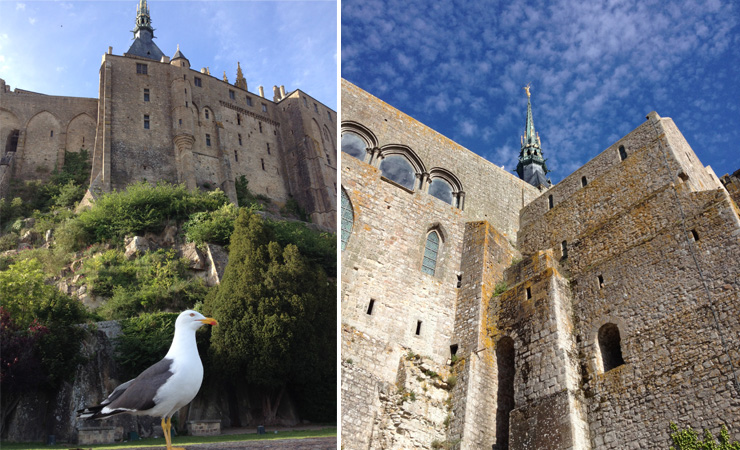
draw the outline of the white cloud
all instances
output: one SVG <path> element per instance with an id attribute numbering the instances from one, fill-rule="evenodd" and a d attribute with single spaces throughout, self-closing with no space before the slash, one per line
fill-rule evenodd
<path id="1" fill-rule="evenodd" d="M 31 25 L 34 25 L 36 23 L 37 19 L 35 18 L 29 18 L 28 21 Z"/>
<path id="2" fill-rule="evenodd" d="M 25 10 L 26 5 L 24 4 L 26 3 L 17 3 L 15 9 L 18 10 Z"/>

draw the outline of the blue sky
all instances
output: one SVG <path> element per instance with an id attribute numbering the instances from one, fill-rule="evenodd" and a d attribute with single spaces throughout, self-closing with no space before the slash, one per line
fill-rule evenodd
<path id="1" fill-rule="evenodd" d="M 196 71 L 208 66 L 212 75 L 221 79 L 225 70 L 229 81 L 234 82 L 239 61 L 251 92 L 257 93 L 259 84 L 264 86 L 266 98 L 272 99 L 272 86 L 284 84 L 287 92 L 299 88 L 336 111 L 337 104 L 337 3 L 333 0 L 297 1 L 183 1 L 149 0 L 148 4 L 156 37 L 154 41 L 167 56 L 173 56 L 178 46 Z M 0 0 L 0 77 L 13 87 L 53 95 L 88 97 L 98 98 L 99 69 L 102 56 L 111 45 L 114 54 L 120 55 L 127 51 L 132 42 L 138 0 L 110 1 L 14 1 Z"/>
<path id="2" fill-rule="evenodd" d="M 397 0 L 341 0 L 341 76 L 508 171 L 515 169 L 526 117 L 526 95 L 522 87 L 531 82 L 534 125 L 539 134 L 552 181 L 556 183 L 642 123 L 650 110 L 673 119 L 704 165 L 711 165 L 719 176 L 740 168 L 740 3 L 728 1 L 651 0 L 453 1 Z"/>

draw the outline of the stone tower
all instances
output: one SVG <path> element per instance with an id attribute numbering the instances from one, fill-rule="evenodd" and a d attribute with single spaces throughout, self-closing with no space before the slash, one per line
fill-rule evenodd
<path id="1" fill-rule="evenodd" d="M 516 171 L 520 178 L 539 189 L 548 188 L 551 184 L 550 180 L 545 177 L 549 171 L 543 158 L 541 148 L 539 135 L 535 131 L 532 115 L 529 84 L 525 88 L 528 100 L 527 107 L 527 115 L 524 135 L 521 138 L 521 148 L 519 158 L 519 162 L 517 166 Z"/>

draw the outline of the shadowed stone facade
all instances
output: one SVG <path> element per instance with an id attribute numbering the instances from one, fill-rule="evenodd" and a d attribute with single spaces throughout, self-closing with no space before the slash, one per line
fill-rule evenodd
<path id="1" fill-rule="evenodd" d="M 301 90 L 286 93 L 283 86 L 275 87 L 273 100 L 265 98 L 260 85 L 258 94 L 249 92 L 240 68 L 234 85 L 212 76 L 208 70 L 191 70 L 189 61 L 178 48 L 170 61 L 153 42 L 148 8 L 144 0 L 139 5 L 134 41 L 127 53 L 115 56 L 111 48 L 102 56 L 98 99 L 47 96 L 17 89 L 13 91 L 0 79 L 0 142 L 3 158 L 0 167 L 0 196 L 6 196 L 11 179 L 20 180 L 44 179 L 64 162 L 64 151 L 89 150 L 92 156 L 91 192 L 95 194 L 123 188 L 136 181 L 184 183 L 190 189 L 221 189 L 236 203 L 235 181 L 245 176 L 251 192 L 267 196 L 280 206 L 293 197 L 314 223 L 332 231 L 336 223 L 336 138 L 337 114 Z"/>
<path id="2" fill-rule="evenodd" d="M 670 444 L 668 422 L 717 432 L 724 422 L 736 438 L 740 432 L 740 315 L 740 211 L 732 196 L 738 193 L 737 173 L 718 179 L 711 168 L 703 167 L 671 119 L 650 112 L 645 122 L 556 185 L 540 191 L 343 80 L 342 85 L 342 343 L 342 432 L 344 448 L 585 449 L 665 448 Z M 431 194 L 435 173 L 446 173 L 453 194 L 464 193 L 464 202 L 445 202 Z M 403 170 L 413 170 L 416 183 L 404 185 Z M 392 155 L 401 155 L 409 164 L 387 162 Z M 435 231 L 441 239 L 437 248 L 429 237 Z M 436 260 L 433 275 L 427 272 L 428 260 Z M 444 381 L 444 389 L 433 386 L 435 380 Z"/>

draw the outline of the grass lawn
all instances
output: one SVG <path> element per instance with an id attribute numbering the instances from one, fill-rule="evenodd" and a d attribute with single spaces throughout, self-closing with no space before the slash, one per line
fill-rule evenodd
<path id="1" fill-rule="evenodd" d="M 333 426 L 315 430 L 287 431 L 281 431 L 276 434 L 270 431 L 266 434 L 260 435 L 255 433 L 213 436 L 179 436 L 173 437 L 173 446 L 181 446 L 221 442 L 248 441 L 283 439 L 296 439 L 316 437 L 331 437 L 337 435 L 337 428 Z M 164 437 L 143 439 L 133 442 L 125 442 L 113 444 L 104 444 L 87 446 L 83 448 L 102 449 L 120 449 L 131 448 L 164 447 L 165 443 Z M 1 442 L 0 447 L 4 450 L 47 450 L 75 448 L 78 445 L 60 444 L 53 446 L 36 443 L 17 443 Z"/>

